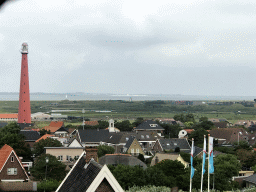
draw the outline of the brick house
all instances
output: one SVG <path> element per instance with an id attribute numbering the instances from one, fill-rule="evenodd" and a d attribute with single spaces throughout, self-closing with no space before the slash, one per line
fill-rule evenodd
<path id="1" fill-rule="evenodd" d="M 145 155 L 142 149 L 140 144 L 137 140 L 135 136 L 130 136 L 126 144 L 123 149 L 124 154 L 125 153 L 127 152 L 127 153 L 132 155 L 134 156 L 138 156 L 140 154 Z"/>
<path id="2" fill-rule="evenodd" d="M 85 148 L 86 152 L 83 152 L 75 164 L 66 176 L 60 185 L 55 192 L 71 192 L 75 191 L 94 192 L 124 192 L 124 191 L 110 171 L 106 165 L 102 166 L 97 161 L 98 157 L 97 156 L 97 148 Z"/>
<path id="3" fill-rule="evenodd" d="M 21 161 L 13 149 L 13 148 L 6 144 L 0 149 L 0 178 L 1 182 L 8 182 L 25 181 L 29 180 L 28 174 L 26 172 L 23 166 Z"/>

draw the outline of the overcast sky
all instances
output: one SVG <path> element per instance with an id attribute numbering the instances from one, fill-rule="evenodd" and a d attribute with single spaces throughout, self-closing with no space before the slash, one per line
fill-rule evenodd
<path id="1" fill-rule="evenodd" d="M 29 65 L 30 92 L 68 93 L 73 92 L 98 93 L 133 94 L 173 94 L 196 95 L 255 96 L 256 94 L 256 0 L 162 0 L 157 1 L 143 0 L 106 0 L 102 1 L 92 0 L 81 1 L 63 0 L 40 1 L 36 0 L 20 0 L 5 4 L 0 11 L 0 92 L 19 92 L 21 57 L 20 51 L 22 42 L 27 42 L 29 47 L 28 61 Z"/>

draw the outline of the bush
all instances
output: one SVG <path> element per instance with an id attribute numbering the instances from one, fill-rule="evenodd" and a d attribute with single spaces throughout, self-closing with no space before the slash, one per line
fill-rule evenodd
<path id="1" fill-rule="evenodd" d="M 130 189 L 125 192 L 164 192 L 162 191 L 167 192 L 171 192 L 171 188 L 163 186 L 157 186 L 159 187 L 154 186 L 150 186 L 151 185 L 147 186 L 141 186 L 143 187 L 136 186 L 129 188 Z"/>
<path id="2" fill-rule="evenodd" d="M 45 192 L 43 191 L 47 192 L 50 192 L 55 191 L 58 187 L 60 185 L 61 181 L 57 182 L 59 181 L 53 180 L 47 180 L 49 181 L 44 181 L 38 184 L 37 187 L 37 191 L 40 192 Z"/>

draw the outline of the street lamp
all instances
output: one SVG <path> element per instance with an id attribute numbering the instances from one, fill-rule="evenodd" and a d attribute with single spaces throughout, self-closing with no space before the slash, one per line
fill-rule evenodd
<path id="1" fill-rule="evenodd" d="M 49 157 L 47 157 L 45 158 L 46 162 L 46 166 L 45 179 L 45 183 L 46 181 L 47 169 L 47 165 L 49 161 Z M 45 192 L 45 188 L 44 187 L 44 192 Z"/>
<path id="2" fill-rule="evenodd" d="M 241 134 L 242 136 L 242 132 L 238 132 L 238 146 L 239 144 L 239 134 Z"/>
<path id="3" fill-rule="evenodd" d="M 83 117 L 83 131 L 84 129 L 84 115 L 85 111 L 86 110 L 82 109 Z"/>

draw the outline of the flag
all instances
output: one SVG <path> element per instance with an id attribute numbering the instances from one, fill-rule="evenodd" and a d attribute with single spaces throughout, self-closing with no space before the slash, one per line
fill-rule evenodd
<path id="1" fill-rule="evenodd" d="M 209 137 L 209 173 L 214 173 L 213 157 L 213 137 Z"/>
<path id="2" fill-rule="evenodd" d="M 205 172 L 205 167 L 206 153 L 206 139 L 204 136 L 204 140 L 203 153 L 203 163 L 202 167 L 203 171 L 203 175 Z"/>
<path id="3" fill-rule="evenodd" d="M 194 146 L 194 140 L 192 140 L 191 154 L 191 180 L 193 178 L 195 170 L 193 167 L 193 160 Z"/>

